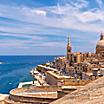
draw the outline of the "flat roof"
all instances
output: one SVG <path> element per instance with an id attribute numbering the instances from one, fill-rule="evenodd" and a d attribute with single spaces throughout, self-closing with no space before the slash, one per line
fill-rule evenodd
<path id="1" fill-rule="evenodd" d="M 37 65 L 40 67 L 47 69 L 54 71 L 57 71 L 57 69 L 49 67 L 48 67 L 41 65 Z"/>
<path id="2" fill-rule="evenodd" d="M 89 72 L 88 74 L 88 72 L 84 74 L 87 74 L 85 75 L 91 76 L 93 74 Z"/>
<path id="3" fill-rule="evenodd" d="M 47 71 L 47 73 L 48 73 L 59 79 L 60 78 L 71 78 L 68 76 L 66 76 L 58 74 L 52 71 Z"/>
<path id="4" fill-rule="evenodd" d="M 99 68 L 93 68 L 91 69 L 97 71 Z"/>
<path id="5" fill-rule="evenodd" d="M 53 92 L 47 92 L 43 91 L 45 92 L 41 91 L 36 91 L 28 92 L 30 91 L 26 91 L 24 92 L 20 92 L 15 94 L 15 95 L 24 96 L 30 97 L 41 98 L 52 98 L 50 99 L 58 98 L 57 93 L 57 91 Z"/>
<path id="6" fill-rule="evenodd" d="M 31 85 L 35 85 L 39 86 L 41 85 L 37 82 L 39 81 L 34 81 L 34 84 L 33 83 L 33 81 L 28 81 L 30 82 L 20 82 L 18 86 L 18 88 L 21 88 L 25 85 L 29 85 L 30 84 Z"/>
<path id="7" fill-rule="evenodd" d="M 62 89 L 78 89 L 84 87 L 82 86 L 62 86 Z"/>
<path id="8" fill-rule="evenodd" d="M 31 98 L 29 97 L 36 98 L 45 98 L 54 99 L 58 98 L 58 92 L 56 91 L 61 91 L 62 89 L 60 85 L 60 87 L 58 86 L 31 86 L 27 88 L 17 88 L 10 91 L 10 95 L 14 96 L 14 97 L 18 96 L 22 97 L 26 97 Z"/>

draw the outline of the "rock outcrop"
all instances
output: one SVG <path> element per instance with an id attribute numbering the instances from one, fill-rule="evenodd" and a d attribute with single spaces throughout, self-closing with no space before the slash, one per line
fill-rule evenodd
<path id="1" fill-rule="evenodd" d="M 5 101 L 5 98 L 9 95 L 5 94 L 0 94 L 0 104 L 5 104 L 4 99 Z"/>

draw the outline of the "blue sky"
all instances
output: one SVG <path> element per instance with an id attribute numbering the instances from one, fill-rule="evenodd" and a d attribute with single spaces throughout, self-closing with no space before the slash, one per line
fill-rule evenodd
<path id="1" fill-rule="evenodd" d="M 67 36 L 70 35 L 71 39 L 71 43 L 74 51 L 88 52 L 89 51 L 93 52 L 95 51 L 96 43 L 99 39 L 100 32 L 104 32 L 104 0 L 0 0 L 0 55 L 65 55 L 66 53 Z"/>

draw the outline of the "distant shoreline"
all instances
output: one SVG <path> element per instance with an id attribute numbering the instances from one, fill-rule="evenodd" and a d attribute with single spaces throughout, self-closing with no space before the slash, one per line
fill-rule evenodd
<path id="1" fill-rule="evenodd" d="M 66 56 L 64 55 L 0 55 L 0 57 L 3 56 Z"/>

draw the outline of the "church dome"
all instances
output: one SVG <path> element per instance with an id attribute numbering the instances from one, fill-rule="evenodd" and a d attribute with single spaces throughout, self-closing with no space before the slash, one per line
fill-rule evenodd
<path id="1" fill-rule="evenodd" d="M 104 34 L 102 32 L 100 38 L 101 39 L 97 42 L 96 49 L 96 53 L 102 53 L 103 52 L 104 54 Z"/>
<path id="2" fill-rule="evenodd" d="M 101 40 L 97 42 L 97 47 L 104 47 L 104 40 Z"/>

